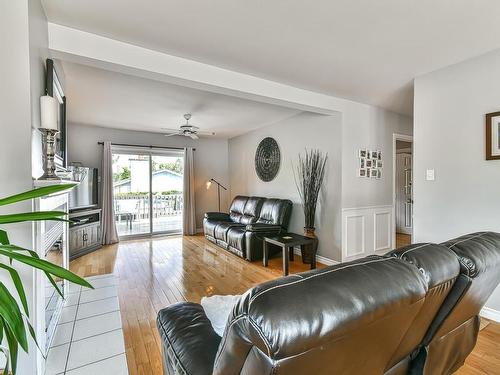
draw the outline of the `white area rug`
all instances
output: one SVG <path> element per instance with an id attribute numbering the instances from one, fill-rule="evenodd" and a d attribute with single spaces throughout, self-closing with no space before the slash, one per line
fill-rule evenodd
<path id="1" fill-rule="evenodd" d="M 128 371 L 117 289 L 118 279 L 111 274 L 85 278 L 96 288 L 92 290 L 71 284 L 69 290 L 47 359 L 45 375 L 91 375 L 100 374 L 127 375 Z"/>

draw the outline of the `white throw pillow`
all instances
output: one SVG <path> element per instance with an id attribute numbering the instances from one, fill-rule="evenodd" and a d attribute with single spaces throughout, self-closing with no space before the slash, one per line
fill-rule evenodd
<path id="1" fill-rule="evenodd" d="M 234 306 L 239 299 L 241 295 L 215 295 L 210 297 L 203 297 L 201 300 L 201 304 L 214 330 L 218 335 L 222 337 L 229 316 Z"/>

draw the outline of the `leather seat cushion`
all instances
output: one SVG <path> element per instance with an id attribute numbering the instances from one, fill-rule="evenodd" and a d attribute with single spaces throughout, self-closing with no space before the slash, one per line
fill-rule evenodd
<path id="1" fill-rule="evenodd" d="M 236 227 L 240 227 L 244 229 L 246 228 L 243 224 L 240 224 L 232 222 L 221 222 L 216 226 L 215 231 L 215 236 L 214 236 L 217 240 L 221 240 L 225 242 L 227 242 L 227 233 L 230 228 Z"/>
<path id="2" fill-rule="evenodd" d="M 203 224 L 204 228 L 204 234 L 212 237 L 215 238 L 215 228 L 220 224 L 224 222 L 220 221 L 214 220 L 209 220 L 205 219 Z"/>
<path id="3" fill-rule="evenodd" d="M 245 253 L 246 242 L 245 239 L 245 227 L 233 227 L 228 230 L 227 235 L 227 242 L 230 247 L 238 249 L 244 253 Z"/>

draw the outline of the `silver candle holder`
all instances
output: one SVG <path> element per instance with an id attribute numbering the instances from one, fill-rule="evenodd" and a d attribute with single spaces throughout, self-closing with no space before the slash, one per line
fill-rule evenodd
<path id="1" fill-rule="evenodd" d="M 42 140 L 43 166 L 44 174 L 38 180 L 61 180 L 61 178 L 56 175 L 55 152 L 56 135 L 59 131 L 54 129 L 46 128 L 38 128 L 42 135 Z"/>

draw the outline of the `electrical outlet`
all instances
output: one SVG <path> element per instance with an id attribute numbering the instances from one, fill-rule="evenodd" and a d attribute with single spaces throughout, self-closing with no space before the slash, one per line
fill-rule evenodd
<path id="1" fill-rule="evenodd" d="M 429 181 L 434 181 L 435 179 L 435 170 L 433 169 L 427 169 L 426 172 L 426 180 Z"/>

